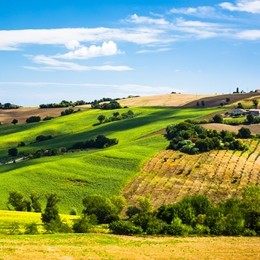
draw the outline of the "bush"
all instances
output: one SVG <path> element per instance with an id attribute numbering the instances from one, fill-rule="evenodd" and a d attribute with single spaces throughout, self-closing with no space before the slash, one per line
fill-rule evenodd
<path id="1" fill-rule="evenodd" d="M 112 222 L 109 226 L 111 233 L 121 235 L 134 235 L 141 234 L 143 231 L 141 227 L 140 226 L 136 226 L 130 221 L 126 221 L 120 220 L 118 221 Z"/>
<path id="2" fill-rule="evenodd" d="M 88 233 L 91 227 L 92 226 L 90 217 L 86 216 L 85 216 L 82 218 L 74 220 L 74 223 L 72 228 L 75 233 Z"/>
<path id="3" fill-rule="evenodd" d="M 32 223 L 25 225 L 25 234 L 29 234 L 34 235 L 39 234 L 38 228 L 36 223 Z"/>
<path id="4" fill-rule="evenodd" d="M 53 137 L 50 135 L 40 135 L 36 137 L 36 142 L 40 142 L 52 139 Z"/>
<path id="5" fill-rule="evenodd" d="M 30 123 L 39 122 L 41 121 L 41 117 L 39 116 L 33 116 L 31 117 L 30 117 L 26 119 L 26 123 Z"/>
<path id="6" fill-rule="evenodd" d="M 237 136 L 239 138 L 245 138 L 243 139 L 249 138 L 251 137 L 251 133 L 250 129 L 242 127 L 242 128 L 239 129 Z"/>
<path id="7" fill-rule="evenodd" d="M 223 116 L 219 114 L 216 114 L 213 118 L 214 123 L 223 123 Z"/>

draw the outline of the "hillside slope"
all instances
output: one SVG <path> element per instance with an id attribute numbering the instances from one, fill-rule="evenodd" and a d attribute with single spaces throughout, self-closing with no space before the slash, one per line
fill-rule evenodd
<path id="1" fill-rule="evenodd" d="M 7 155 L 7 150 L 21 142 L 25 142 L 25 147 L 18 147 L 19 152 L 30 152 L 40 149 L 70 147 L 73 143 L 86 140 L 102 134 L 110 138 L 116 138 L 120 141 L 118 145 L 99 150 L 87 150 L 70 153 L 58 156 L 47 157 L 8 164 L 0 165 L 0 208 L 5 209 L 9 191 L 19 191 L 26 195 L 34 190 L 42 195 L 42 202 L 45 194 L 55 191 L 61 198 L 60 208 L 62 212 L 68 213 L 73 206 L 81 212 L 82 206 L 82 200 L 86 194 L 98 193 L 107 196 L 117 195 L 124 187 L 140 170 L 144 163 L 157 153 L 165 148 L 167 143 L 163 136 L 158 135 L 143 139 L 141 137 L 161 129 L 172 123 L 177 123 L 187 119 L 194 119 L 216 111 L 216 109 L 190 109 L 156 108 L 132 108 L 136 115 L 133 119 L 121 120 L 94 126 L 98 122 L 97 117 L 102 114 L 108 117 L 112 115 L 114 111 L 89 110 L 83 111 L 70 115 L 43 122 L 20 125 L 1 126 L 0 139 L 1 146 L 0 155 L 1 159 Z M 53 139 L 41 142 L 35 142 L 35 138 L 39 135 L 53 135 Z M 124 113 L 129 109 L 121 109 L 117 112 Z"/>
<path id="2" fill-rule="evenodd" d="M 247 185 L 260 185 L 260 140 L 248 140 L 249 150 L 245 152 L 239 151 L 230 151 L 226 150 L 212 151 L 206 153 L 195 155 L 190 155 L 182 153 L 178 151 L 166 150 L 160 152 L 146 163 L 139 175 L 124 189 L 123 193 L 130 203 L 135 204 L 138 196 L 150 196 L 155 208 L 163 204 L 172 203 L 181 199 L 187 195 L 193 195 L 202 194 L 206 195 L 213 201 L 218 202 L 222 200 L 239 194 Z"/>

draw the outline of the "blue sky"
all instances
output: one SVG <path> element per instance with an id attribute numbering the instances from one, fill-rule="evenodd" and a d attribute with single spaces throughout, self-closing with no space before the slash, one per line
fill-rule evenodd
<path id="1" fill-rule="evenodd" d="M 74 101 L 82 99 L 90 101 L 104 97 L 125 97 L 129 95 L 150 95 L 175 92 L 188 93 L 231 93 L 237 86 L 241 90 L 248 91 L 260 88 L 260 0 L 186 1 L 158 1 L 146 0 L 113 1 L 97 0 L 93 1 L 83 0 L 23 0 L 0 1 L 0 103 L 9 102 L 26 106 L 37 105 L 43 103 L 58 102 L 64 99 Z"/>

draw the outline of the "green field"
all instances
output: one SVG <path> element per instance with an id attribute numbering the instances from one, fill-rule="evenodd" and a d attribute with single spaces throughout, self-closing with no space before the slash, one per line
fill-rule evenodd
<path id="1" fill-rule="evenodd" d="M 117 195 L 130 180 L 136 175 L 147 160 L 167 146 L 167 142 L 162 135 L 156 135 L 145 138 L 142 137 L 164 128 L 169 124 L 177 123 L 186 119 L 194 119 L 214 112 L 218 109 L 191 109 L 151 108 L 136 108 L 132 109 L 136 116 L 132 119 L 122 120 L 94 126 L 92 125 L 98 122 L 97 117 L 101 114 L 112 116 L 113 111 L 90 110 L 79 112 L 69 116 L 59 117 L 50 121 L 23 125 L 7 126 L 1 126 L 0 137 L 1 148 L 0 153 L 0 158 L 6 157 L 9 147 L 16 147 L 19 142 L 25 142 L 27 146 L 19 148 L 19 151 L 30 151 L 40 149 L 67 147 L 76 142 L 86 140 L 102 134 L 110 138 L 115 138 L 119 139 L 119 144 L 102 150 L 93 150 L 70 153 L 60 156 L 47 157 L 3 165 L 0 166 L 0 181 L 1 185 L 0 196 L 0 209 L 5 209 L 9 191 L 19 191 L 25 195 L 35 191 L 42 195 L 42 202 L 45 195 L 51 192 L 57 193 L 61 199 L 59 207 L 61 213 L 69 213 L 71 208 L 77 208 L 78 212 L 82 210 L 81 202 L 83 197 L 87 194 L 97 193 L 106 196 Z M 35 143 L 35 137 L 42 134 L 55 136 L 52 140 Z M 130 109 L 119 109 L 120 113 L 126 112 Z"/>

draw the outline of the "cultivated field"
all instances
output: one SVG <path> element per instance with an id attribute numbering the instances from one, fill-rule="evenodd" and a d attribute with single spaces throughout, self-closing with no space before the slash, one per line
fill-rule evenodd
<path id="1" fill-rule="evenodd" d="M 205 194 L 213 201 L 218 202 L 224 199 L 234 196 L 239 195 L 244 188 L 249 185 L 260 185 L 260 139 L 248 141 L 249 150 L 245 152 L 239 151 L 230 151 L 226 150 L 212 151 L 206 153 L 195 155 L 184 154 L 178 151 L 166 150 L 160 152 L 146 163 L 141 172 L 125 189 L 123 193 L 130 203 L 134 204 L 139 196 L 151 196 L 154 206 L 158 207 L 163 204 L 175 203 L 186 195 Z"/>
<path id="2" fill-rule="evenodd" d="M 218 95 L 214 94 L 198 95 L 192 94 L 166 94 L 162 95 L 146 96 L 140 97 L 136 97 L 119 100 L 119 103 L 123 106 L 135 107 L 152 106 L 159 106 L 178 107 L 183 106 L 189 103 L 194 102 L 199 99 L 207 98 L 212 96 L 214 97 Z"/>
<path id="3" fill-rule="evenodd" d="M 40 259 L 132 259 L 195 259 L 228 259 L 232 260 L 241 259 L 259 259 L 260 255 L 260 251 L 259 246 L 260 238 L 251 237 L 188 237 L 184 238 L 162 237 L 131 237 L 100 234 L 65 235 L 47 235 L 25 236 L 16 236 L 0 237 L 0 259 L 7 259 L 31 260 Z"/>

